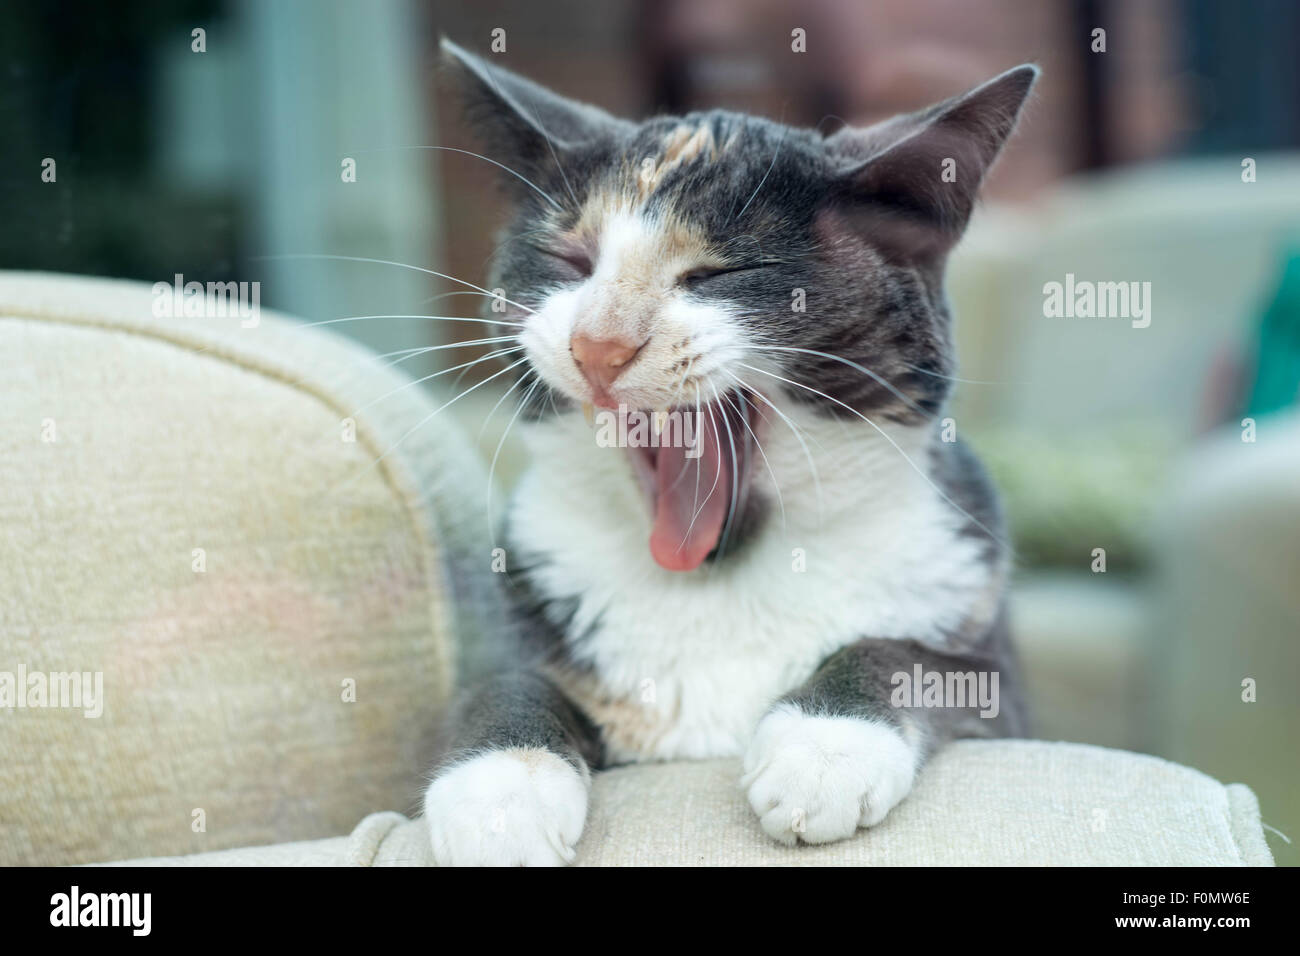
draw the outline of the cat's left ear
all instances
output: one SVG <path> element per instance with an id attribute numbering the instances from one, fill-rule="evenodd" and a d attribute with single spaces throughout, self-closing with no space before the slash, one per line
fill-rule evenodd
<path id="1" fill-rule="evenodd" d="M 469 121 L 499 155 L 492 157 L 510 165 L 542 161 L 552 150 L 567 151 L 607 138 L 628 124 L 595 107 L 570 100 L 460 47 L 444 37 L 440 44 L 444 63 L 456 76 Z"/>
<path id="2" fill-rule="evenodd" d="M 944 253 L 961 237 L 973 208 L 982 182 L 1014 127 L 1021 109 L 1040 71 L 1034 65 L 1022 65 L 999 75 L 971 91 L 917 113 L 902 116 L 869 128 L 846 127 L 826 139 L 826 147 L 840 167 L 835 192 L 855 220 L 882 242 L 888 255 L 921 261 Z"/>

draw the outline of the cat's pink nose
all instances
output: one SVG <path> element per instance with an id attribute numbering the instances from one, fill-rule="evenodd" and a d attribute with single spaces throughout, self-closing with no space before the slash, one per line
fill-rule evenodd
<path id="1" fill-rule="evenodd" d="M 614 381 L 635 358 L 645 343 L 635 344 L 623 339 L 595 339 L 583 334 L 575 334 L 571 337 L 570 349 L 576 363 L 593 390 L 593 400 L 595 404 L 612 408 L 616 406 L 609 394 L 610 387 Z"/>

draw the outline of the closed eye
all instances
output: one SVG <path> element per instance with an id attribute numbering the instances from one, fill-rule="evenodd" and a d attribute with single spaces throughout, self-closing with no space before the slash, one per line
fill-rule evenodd
<path id="1" fill-rule="evenodd" d="M 577 252 L 556 250 L 539 247 L 539 251 L 550 258 L 565 264 L 584 279 L 591 276 L 593 269 L 592 262 L 586 255 Z"/>
<path id="2" fill-rule="evenodd" d="M 693 288 L 710 280 L 724 276 L 761 269 L 765 265 L 762 263 L 718 268 L 699 268 L 691 270 L 683 274 L 680 281 L 689 288 Z"/>

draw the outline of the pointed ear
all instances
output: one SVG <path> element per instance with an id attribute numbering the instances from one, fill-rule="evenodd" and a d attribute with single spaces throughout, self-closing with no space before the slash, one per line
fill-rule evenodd
<path id="1" fill-rule="evenodd" d="M 441 41 L 443 65 L 455 76 L 470 124 L 502 155 L 492 157 L 508 164 L 536 162 L 551 155 L 549 150 L 564 151 L 607 138 L 627 124 L 594 107 L 564 98 L 533 82 L 470 53 L 444 37 Z"/>
<path id="2" fill-rule="evenodd" d="M 1040 71 L 1033 65 L 1022 65 L 1006 72 L 967 93 L 914 114 L 905 115 L 866 129 L 844 128 L 826 140 L 826 147 L 840 168 L 834 192 L 857 225 L 871 233 L 889 255 L 918 262 L 946 253 L 964 232 L 982 182 L 1015 125 L 1017 117 Z"/>

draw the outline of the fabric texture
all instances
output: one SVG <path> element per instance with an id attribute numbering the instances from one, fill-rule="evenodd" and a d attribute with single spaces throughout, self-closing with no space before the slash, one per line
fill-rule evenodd
<path id="1" fill-rule="evenodd" d="M 1025 741 L 960 741 L 940 752 L 919 778 L 915 791 L 878 826 L 840 843 L 790 848 L 775 843 L 762 832 L 738 785 L 739 767 L 735 761 L 637 765 L 596 775 L 589 816 L 576 863 L 588 866 L 796 866 L 800 865 L 925 866 L 971 865 L 1272 866 L 1253 793 L 1245 785 L 1224 785 L 1194 770 L 1153 757 L 1077 744 Z M 347 840 L 183 858 L 134 861 L 143 865 L 334 865 L 423 866 L 431 863 L 425 826 L 390 812 L 366 817 Z"/>
<path id="2" fill-rule="evenodd" d="M 1265 821 L 1294 840 L 1300 825 L 1300 761 L 1297 757 L 1300 699 L 1292 690 L 1294 675 L 1300 673 L 1300 454 L 1300 407 L 1259 418 L 1256 442 L 1244 442 L 1241 426 L 1234 422 L 1203 438 L 1181 463 L 1158 520 L 1156 537 L 1165 561 L 1153 595 L 1152 618 L 1161 624 L 1150 640 L 1151 659 L 1161 662 L 1148 686 L 1147 706 L 1150 746 L 1173 759 L 1191 763 L 1223 779 L 1248 780 L 1263 809 Z M 1295 847 L 1277 843 L 1280 858 L 1295 861 Z"/>
<path id="3" fill-rule="evenodd" d="M 454 650 L 447 636 L 460 626 L 451 598 L 465 596 L 452 577 L 484 539 L 482 473 L 453 430 L 442 427 L 430 398 L 366 351 L 334 335 L 262 313 L 257 327 L 242 328 L 238 318 L 155 318 L 148 284 L 0 272 L 0 555 L 0 673 L 102 673 L 102 715 L 88 718 L 80 708 L 0 706 L 0 864 L 53 864 L 200 851 L 338 835 L 377 806 L 415 807 L 440 708 L 450 691 Z"/>
<path id="4" fill-rule="evenodd" d="M 155 318 L 147 284 L 0 272 L 0 567 L 0 674 L 102 674 L 102 714 L 57 707 L 0 707 L 0 865 L 132 860 L 163 865 L 415 865 L 430 862 L 423 824 L 390 810 L 415 807 L 438 716 L 468 645 L 486 649 L 496 621 L 482 568 L 490 564 L 479 461 L 426 393 L 349 341 L 266 314 L 250 329 L 233 318 Z M 1004 741 L 959 743 L 936 756 L 911 796 L 880 826 L 837 845 L 791 849 L 776 845 L 761 832 L 738 787 L 734 761 L 628 767 L 597 775 L 580 865 L 1014 864 L 1269 864 L 1254 793 L 1160 759 L 1078 745 Z"/>

